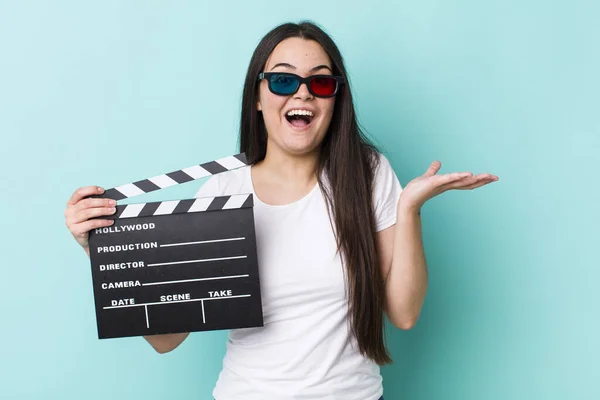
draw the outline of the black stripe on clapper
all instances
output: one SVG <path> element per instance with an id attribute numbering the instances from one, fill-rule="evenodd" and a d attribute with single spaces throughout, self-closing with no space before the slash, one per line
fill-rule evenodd
<path id="1" fill-rule="evenodd" d="M 149 180 L 145 179 L 146 180 L 142 180 L 132 183 L 144 192 L 146 193 L 161 189 L 160 187 Z"/>
<path id="2" fill-rule="evenodd" d="M 248 164 L 247 159 L 244 152 L 233 156 L 243 163 L 247 165 Z"/>
<path id="3" fill-rule="evenodd" d="M 105 217 L 108 219 L 119 219 L 121 215 L 124 211 L 127 206 L 128 205 L 117 205 L 116 208 L 116 212 L 112 215 Z"/>
<path id="4" fill-rule="evenodd" d="M 138 216 L 139 217 L 141 217 L 152 216 L 156 210 L 157 210 L 161 203 L 162 202 L 153 202 L 151 203 L 146 203 L 140 212 Z"/>
<path id="5" fill-rule="evenodd" d="M 213 161 L 199 165 L 213 175 L 228 171 L 228 169 L 227 169 L 220 164 L 214 161 Z"/>
<path id="6" fill-rule="evenodd" d="M 127 198 L 124 194 L 113 188 L 106 190 L 105 192 L 100 195 L 96 196 L 92 196 L 92 197 L 105 198 L 116 200 L 121 200 Z"/>
<path id="7" fill-rule="evenodd" d="M 179 171 L 175 171 L 167 174 L 166 175 L 175 181 L 179 184 L 186 183 L 186 182 L 194 180 L 194 178 L 193 178 L 184 172 L 180 170 Z"/>
<path id="8" fill-rule="evenodd" d="M 180 201 L 172 212 L 172 214 L 183 213 L 185 213 L 189 211 L 189 210 L 196 200 L 197 199 L 185 199 L 187 200 L 182 200 Z"/>
<path id="9" fill-rule="evenodd" d="M 207 211 L 221 210 L 230 198 L 232 196 L 218 196 L 220 197 L 215 197 L 206 210 Z"/>
<path id="10" fill-rule="evenodd" d="M 242 208 L 244 208 L 253 207 L 254 203 L 253 200 L 253 196 L 251 195 L 249 195 L 247 199 L 245 201 L 241 207 Z"/>

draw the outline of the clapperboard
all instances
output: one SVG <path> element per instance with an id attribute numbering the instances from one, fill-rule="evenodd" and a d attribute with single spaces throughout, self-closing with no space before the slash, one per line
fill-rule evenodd
<path id="1" fill-rule="evenodd" d="M 263 326 L 263 319 L 257 258 L 252 194 L 235 195 L 159 202 L 139 203 L 116 206 L 116 213 L 108 218 L 116 220 L 112 226 L 89 231 L 89 244 L 98 334 L 99 339 L 172 333 L 255 327 Z M 106 190 L 100 197 L 120 200 L 235 169 L 247 165 L 246 156 L 243 153 Z"/>

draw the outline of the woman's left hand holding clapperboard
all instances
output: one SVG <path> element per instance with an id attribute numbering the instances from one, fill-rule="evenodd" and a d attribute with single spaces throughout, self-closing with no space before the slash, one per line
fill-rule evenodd
<path id="1" fill-rule="evenodd" d="M 116 211 L 116 201 L 112 199 L 88 197 L 103 194 L 105 189 L 97 186 L 87 186 L 76 190 L 68 201 L 66 209 L 64 213 L 66 225 L 77 242 L 84 250 L 89 258 L 89 231 L 98 228 L 111 226 L 116 221 L 109 219 L 103 219 L 98 217 L 113 215 Z M 152 346 L 158 353 L 165 353 L 174 349 L 182 343 L 190 333 L 186 333 L 179 333 L 147 336 L 143 336 Z"/>

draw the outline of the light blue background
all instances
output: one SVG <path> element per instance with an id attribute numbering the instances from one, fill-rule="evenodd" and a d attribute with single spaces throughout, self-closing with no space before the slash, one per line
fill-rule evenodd
<path id="1" fill-rule="evenodd" d="M 498 174 L 500 181 L 477 191 L 447 193 L 430 201 L 423 210 L 424 236 L 430 271 L 430 288 L 420 321 L 412 331 L 388 330 L 394 365 L 383 368 L 386 400 L 599 399 L 600 391 L 599 258 L 598 168 L 600 145 L 600 31 L 598 2 L 522 0 L 285 2 L 149 1 L 0 1 L 0 155 L 2 203 L 0 302 L 0 399 L 209 399 L 224 356 L 226 332 L 194 333 L 177 351 L 159 356 L 140 338 L 97 340 L 89 264 L 64 225 L 65 202 L 77 187 L 93 184 L 114 186 L 235 153 L 242 86 L 250 56 L 261 37 L 276 24 L 308 18 L 320 23 L 335 38 L 347 62 L 361 124 L 385 149 L 403 185 L 424 171 L 433 159 L 443 161 L 442 172 L 470 170 Z M 193 183 L 135 201 L 191 197 L 200 183 Z"/>

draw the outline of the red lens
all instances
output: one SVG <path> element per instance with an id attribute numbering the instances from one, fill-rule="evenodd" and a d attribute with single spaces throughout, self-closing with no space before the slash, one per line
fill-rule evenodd
<path id="1" fill-rule="evenodd" d="M 316 96 L 330 96 L 334 94 L 337 86 L 337 82 L 334 78 L 330 77 L 315 77 L 310 82 L 310 88 Z"/>

